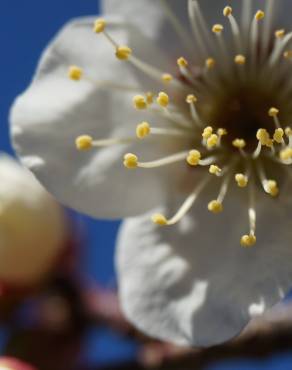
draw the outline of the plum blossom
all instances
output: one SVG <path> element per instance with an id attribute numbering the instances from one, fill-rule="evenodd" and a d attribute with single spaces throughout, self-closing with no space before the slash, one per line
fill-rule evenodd
<path id="1" fill-rule="evenodd" d="M 221 343 L 238 335 L 248 322 L 282 299 L 291 287 L 292 267 L 291 202 L 290 198 L 292 153 L 292 113 L 290 104 L 292 81 L 290 77 L 292 54 L 290 47 L 292 36 L 284 27 L 286 20 L 276 16 L 277 10 L 286 10 L 284 1 L 267 0 L 259 2 L 248 0 L 224 2 L 208 0 L 143 0 L 131 1 L 105 0 L 105 17 L 76 19 L 62 29 L 43 54 L 31 85 L 15 102 L 11 114 L 11 132 L 15 148 L 22 161 L 57 199 L 67 205 L 97 218 L 126 218 L 118 236 L 117 265 L 121 303 L 125 314 L 138 328 L 152 336 L 181 345 L 206 346 Z"/>

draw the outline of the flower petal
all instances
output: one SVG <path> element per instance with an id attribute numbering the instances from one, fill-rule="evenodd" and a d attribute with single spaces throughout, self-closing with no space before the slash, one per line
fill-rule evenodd
<path id="1" fill-rule="evenodd" d="M 122 158 L 125 153 L 138 151 L 144 157 L 144 144 L 126 145 L 106 148 L 85 153 L 77 152 L 74 142 L 76 137 L 83 134 L 92 135 L 95 139 L 134 136 L 136 124 L 145 119 L 148 115 L 136 112 L 132 105 L 132 98 L 136 93 L 120 88 L 109 88 L 107 83 L 137 87 L 139 92 L 147 92 L 145 85 L 140 88 L 141 78 L 137 77 L 129 63 L 119 61 L 115 58 L 113 47 L 102 35 L 98 36 L 92 32 L 93 18 L 83 18 L 68 24 L 58 35 L 43 55 L 34 80 L 28 90 L 16 100 L 11 112 L 12 134 L 15 148 L 25 165 L 30 168 L 51 193 L 65 204 L 93 216 L 115 218 L 134 215 L 152 207 L 161 199 L 160 180 L 148 172 L 132 171 L 127 173 L 122 164 Z M 120 20 L 110 21 L 108 27 L 111 35 L 124 45 L 130 44 L 138 57 L 155 56 L 155 62 L 160 63 L 161 59 L 155 48 L 133 26 L 129 26 Z M 73 82 L 67 78 L 68 67 L 73 64 L 82 67 L 86 75 L 98 83 L 86 81 Z M 141 195 L 139 188 L 147 189 L 147 197 Z M 155 158 L 155 147 L 152 152 Z"/>
<path id="2" fill-rule="evenodd" d="M 254 248 L 245 249 L 240 246 L 240 237 L 248 230 L 247 211 L 243 201 L 240 205 L 233 197 L 226 202 L 224 215 L 216 216 L 208 213 L 205 202 L 199 201 L 189 216 L 178 225 L 168 228 L 159 228 L 149 221 L 150 215 L 128 220 L 123 224 L 119 238 L 117 261 L 122 306 L 127 317 L 141 330 L 152 336 L 181 345 L 204 346 L 219 344 L 232 338 L 240 332 L 250 319 L 258 315 L 281 299 L 292 285 L 292 245 L 291 224 L 287 222 L 289 211 L 274 200 L 259 195 L 258 219 L 259 223 L 257 235 L 258 243 Z M 164 211 L 173 213 L 173 208 L 169 206 Z"/>

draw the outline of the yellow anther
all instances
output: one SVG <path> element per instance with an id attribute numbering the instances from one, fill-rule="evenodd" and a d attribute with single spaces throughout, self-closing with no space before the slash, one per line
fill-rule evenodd
<path id="1" fill-rule="evenodd" d="M 106 21 L 102 18 L 100 18 L 96 20 L 94 24 L 94 32 L 97 33 L 102 33 L 105 29 L 106 25 Z"/>
<path id="2" fill-rule="evenodd" d="M 70 66 L 68 72 L 68 77 L 73 80 L 75 81 L 79 81 L 82 77 L 83 75 L 83 71 L 80 67 L 76 66 Z"/>
<path id="3" fill-rule="evenodd" d="M 223 128 L 219 128 L 217 131 L 218 136 L 222 137 L 223 136 L 227 135 L 228 134 L 227 130 Z"/>
<path id="4" fill-rule="evenodd" d="M 292 58 L 292 50 L 288 50 L 284 52 L 283 55 L 285 59 L 287 59 L 291 60 Z"/>
<path id="5" fill-rule="evenodd" d="M 135 154 L 129 153 L 124 156 L 124 161 L 123 163 L 125 167 L 129 169 L 133 169 L 137 168 L 138 164 L 138 158 Z"/>
<path id="6" fill-rule="evenodd" d="M 211 137 L 211 136 L 213 133 L 213 128 L 210 126 L 209 126 L 205 128 L 202 134 L 202 137 L 206 140 Z"/>
<path id="7" fill-rule="evenodd" d="M 289 136 L 287 137 L 292 136 L 292 131 L 291 127 L 287 127 L 286 126 L 285 131 L 286 136 Z"/>
<path id="8" fill-rule="evenodd" d="M 142 110 L 147 108 L 147 102 L 144 96 L 140 95 L 136 95 L 135 97 L 134 95 L 133 101 L 134 107 L 139 110 Z"/>
<path id="9" fill-rule="evenodd" d="M 218 34 L 222 33 L 222 32 L 224 29 L 223 25 L 219 24 L 215 24 L 212 28 L 212 32 Z"/>
<path id="10" fill-rule="evenodd" d="M 162 75 L 162 81 L 166 83 L 168 83 L 172 81 L 173 80 L 173 76 L 170 74 L 166 73 Z"/>
<path id="11" fill-rule="evenodd" d="M 233 139 L 232 145 L 237 148 L 239 149 L 243 149 L 246 145 L 246 141 L 243 139 L 235 139 L 234 141 Z"/>
<path id="12" fill-rule="evenodd" d="M 269 109 L 268 114 L 270 117 L 277 117 L 279 113 L 279 109 L 278 109 L 274 107 L 273 107 Z"/>
<path id="13" fill-rule="evenodd" d="M 92 148 L 93 144 L 93 140 L 91 136 L 87 135 L 84 135 L 77 137 L 75 141 L 76 147 L 78 150 L 83 151 L 89 150 Z"/>
<path id="14" fill-rule="evenodd" d="M 208 205 L 208 210 L 213 213 L 216 214 L 221 213 L 223 210 L 223 204 L 217 200 L 215 200 L 211 201 Z"/>
<path id="15" fill-rule="evenodd" d="M 280 159 L 284 161 L 292 159 L 292 148 L 288 147 L 286 148 L 282 150 L 281 149 L 280 155 Z"/>
<path id="16" fill-rule="evenodd" d="M 205 62 L 206 67 L 209 69 L 211 69 L 215 67 L 216 63 L 215 59 L 213 58 L 207 58 Z"/>
<path id="17" fill-rule="evenodd" d="M 270 141 L 270 136 L 267 130 L 262 128 L 257 131 L 257 135 L 256 136 L 259 141 L 260 141 L 263 146 L 270 146 L 268 145 Z"/>
<path id="18" fill-rule="evenodd" d="M 179 67 L 187 68 L 186 67 L 188 66 L 188 62 L 184 57 L 180 57 L 179 59 L 178 57 L 177 63 Z"/>
<path id="19" fill-rule="evenodd" d="M 152 104 L 154 100 L 154 96 L 153 93 L 149 92 L 147 92 L 146 95 L 146 101 L 148 105 L 151 105 Z"/>
<path id="20" fill-rule="evenodd" d="M 223 15 L 226 17 L 228 17 L 232 14 L 233 10 L 230 6 L 226 6 L 223 11 Z"/>
<path id="21" fill-rule="evenodd" d="M 236 55 L 234 59 L 234 62 L 239 65 L 244 65 L 246 62 L 246 57 L 242 55 Z"/>
<path id="22" fill-rule="evenodd" d="M 218 176 L 220 175 L 222 171 L 220 167 L 216 165 L 211 165 L 209 169 L 209 173 L 214 175 Z"/>
<path id="23" fill-rule="evenodd" d="M 214 134 L 212 134 L 207 140 L 207 146 L 208 148 L 212 148 L 216 146 L 218 143 L 219 138 L 218 135 Z"/>
<path id="24" fill-rule="evenodd" d="M 201 159 L 201 153 L 197 150 L 191 150 L 188 155 L 187 159 L 187 163 L 192 166 L 197 166 L 199 163 Z"/>
<path id="25" fill-rule="evenodd" d="M 289 126 L 285 128 L 285 134 L 288 136 L 292 136 L 292 131 L 291 126 L 290 128 Z"/>
<path id="26" fill-rule="evenodd" d="M 255 15 L 255 19 L 259 21 L 260 20 L 262 20 L 265 16 L 265 12 L 261 10 L 258 10 Z"/>
<path id="27" fill-rule="evenodd" d="M 161 214 L 154 214 L 152 217 L 152 219 L 153 223 L 154 223 L 160 226 L 165 226 L 169 223 L 168 222 L 165 216 Z"/>
<path id="28" fill-rule="evenodd" d="M 157 102 L 161 107 L 166 108 L 168 106 L 169 102 L 169 97 L 165 92 L 161 92 L 158 94 L 157 101 Z"/>
<path id="29" fill-rule="evenodd" d="M 235 181 L 236 181 L 238 186 L 242 188 L 245 188 L 248 184 L 248 177 L 246 175 L 238 173 L 238 174 L 235 175 Z"/>
<path id="30" fill-rule="evenodd" d="M 275 37 L 279 39 L 282 39 L 285 35 L 285 31 L 284 29 L 280 29 L 280 30 L 275 31 Z"/>
<path id="31" fill-rule="evenodd" d="M 284 130 L 281 128 L 279 128 L 275 130 L 273 137 L 274 141 L 275 141 L 280 144 L 283 142 Z"/>
<path id="32" fill-rule="evenodd" d="M 274 180 L 267 180 L 265 187 L 266 192 L 272 196 L 272 197 L 276 197 L 279 193 L 279 190 L 277 182 Z"/>
<path id="33" fill-rule="evenodd" d="M 128 60 L 132 53 L 132 49 L 127 46 L 118 46 L 116 49 L 116 57 L 120 60 Z"/>
<path id="34" fill-rule="evenodd" d="M 242 236 L 241 241 L 241 246 L 244 247 L 248 248 L 253 247 L 256 243 L 256 236 L 251 234 L 250 235 L 246 235 Z"/>
<path id="35" fill-rule="evenodd" d="M 143 139 L 144 138 L 150 134 L 150 127 L 149 123 L 145 122 L 141 122 L 136 128 L 136 134 L 139 139 Z"/>
<path id="36" fill-rule="evenodd" d="M 197 97 L 195 95 L 191 94 L 189 94 L 186 98 L 186 102 L 189 104 L 196 103 L 197 101 Z"/>

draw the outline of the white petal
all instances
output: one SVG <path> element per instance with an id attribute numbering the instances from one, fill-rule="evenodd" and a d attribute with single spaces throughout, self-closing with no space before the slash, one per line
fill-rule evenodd
<path id="1" fill-rule="evenodd" d="M 13 159 L 1 153 L 0 158 L 0 176 L 1 180 L 0 185 L 0 282 L 19 287 L 25 285 L 38 283 L 52 267 L 62 252 L 67 236 L 67 226 L 63 212 L 59 206 L 52 197 L 48 194 L 27 169 L 23 168 Z"/>
<path id="2" fill-rule="evenodd" d="M 152 207 L 162 198 L 158 179 L 149 172 L 133 171 L 129 172 L 122 166 L 122 158 L 125 153 L 136 151 L 144 157 L 143 145 L 135 146 L 127 145 L 96 150 L 86 153 L 77 152 L 74 142 L 76 137 L 82 134 L 92 135 L 96 139 L 118 137 L 135 136 L 135 126 L 146 118 L 145 112 L 141 113 L 136 112 L 132 105 L 132 98 L 135 93 L 122 90 L 114 90 L 85 81 L 75 82 L 67 79 L 68 65 L 77 65 L 84 68 L 85 74 L 97 81 L 104 81 L 133 86 L 140 86 L 141 78 L 137 79 L 129 63 L 119 61 L 115 58 L 113 48 L 102 35 L 95 35 L 92 30 L 93 19 L 86 18 L 73 21 L 62 30 L 43 55 L 34 81 L 27 91 L 16 100 L 11 112 L 12 132 L 15 147 L 24 164 L 29 167 L 46 187 L 51 192 L 63 203 L 93 216 L 111 218 L 134 215 Z M 109 21 L 109 33 L 122 44 L 129 44 L 135 51 L 135 55 L 154 59 L 155 64 L 161 61 L 160 56 L 144 37 L 134 28 L 120 21 Z M 142 187 L 147 190 L 147 198 L 138 190 Z M 144 84 L 140 92 L 147 91 Z"/>
<path id="3" fill-rule="evenodd" d="M 240 246 L 240 237 L 248 231 L 248 225 L 245 204 L 232 197 L 226 204 L 224 214 L 217 216 L 208 213 L 205 202 L 200 201 L 193 209 L 189 217 L 176 226 L 168 228 L 159 228 L 149 221 L 150 215 L 128 220 L 123 224 L 120 234 L 117 261 L 122 306 L 127 317 L 141 330 L 152 336 L 181 345 L 208 346 L 221 343 L 230 339 L 238 334 L 253 316 L 258 315 L 281 299 L 292 285 L 292 251 L 291 246 L 292 238 L 289 211 L 283 205 L 262 195 L 258 197 L 258 243 L 254 248 L 245 249 Z M 172 206 L 165 210 L 167 215 L 173 212 Z"/>

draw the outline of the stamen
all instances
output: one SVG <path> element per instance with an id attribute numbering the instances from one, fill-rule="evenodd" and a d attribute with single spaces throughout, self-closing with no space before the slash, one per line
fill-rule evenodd
<path id="1" fill-rule="evenodd" d="M 273 137 L 274 141 L 275 141 L 279 144 L 284 144 L 284 139 L 283 141 L 284 134 L 284 130 L 281 128 L 279 128 L 275 130 Z"/>
<path id="2" fill-rule="evenodd" d="M 209 70 L 214 68 L 216 64 L 216 62 L 214 58 L 213 58 L 210 57 L 206 59 L 205 64 L 206 68 Z"/>
<path id="3" fill-rule="evenodd" d="M 246 57 L 242 55 L 236 55 L 234 59 L 235 63 L 238 65 L 244 65 L 246 62 Z"/>
<path id="4" fill-rule="evenodd" d="M 235 175 L 235 180 L 237 183 L 237 184 L 240 188 L 244 188 L 247 187 L 249 179 L 248 180 L 248 176 L 240 173 L 239 173 Z"/>
<path id="5" fill-rule="evenodd" d="M 208 210 L 213 213 L 216 214 L 221 213 L 223 210 L 223 204 L 217 200 L 211 200 L 213 201 L 209 202 L 208 206 Z"/>
<path id="6" fill-rule="evenodd" d="M 166 73 L 162 75 L 162 81 L 166 83 L 171 83 L 169 82 L 173 81 L 173 76 L 170 74 Z"/>
<path id="7" fill-rule="evenodd" d="M 253 66 L 256 61 L 257 51 L 259 35 L 259 21 L 260 21 L 265 17 L 265 13 L 261 10 L 258 10 L 255 15 L 252 23 L 251 30 L 251 41 L 250 39 L 251 47 L 251 54 L 252 64 Z"/>
<path id="8" fill-rule="evenodd" d="M 280 122 L 278 117 L 279 113 L 279 110 L 277 108 L 273 107 L 271 109 L 270 107 L 269 113 L 268 111 L 269 116 L 273 118 L 274 120 L 275 125 L 277 129 L 281 128 Z"/>
<path id="9" fill-rule="evenodd" d="M 265 174 L 264 169 L 260 161 L 259 163 L 258 161 L 257 166 L 258 172 L 263 188 L 265 192 L 273 197 L 276 197 L 279 193 L 279 189 L 276 181 L 275 180 L 267 179 L 266 175 Z"/>
<path id="10" fill-rule="evenodd" d="M 217 130 L 218 140 L 217 146 L 219 147 L 221 144 L 223 136 L 227 135 L 228 134 L 226 129 L 222 128 L 220 128 Z"/>
<path id="11" fill-rule="evenodd" d="M 284 29 L 280 29 L 280 30 L 275 31 L 275 37 L 278 39 L 283 39 L 285 35 L 285 31 Z"/>
<path id="12" fill-rule="evenodd" d="M 288 147 L 280 151 L 280 155 L 279 156 L 282 161 L 288 161 L 292 160 L 292 148 L 290 147 Z"/>
<path id="13" fill-rule="evenodd" d="M 149 123 L 147 122 L 141 122 L 143 123 L 138 124 L 136 128 L 136 135 L 139 139 L 143 139 L 151 134 L 151 135 L 172 136 L 184 136 L 189 138 L 191 134 L 189 130 L 185 129 L 160 128 L 155 127 L 151 127 Z"/>
<path id="14" fill-rule="evenodd" d="M 256 230 L 256 216 L 255 203 L 254 184 L 251 184 L 251 186 L 249 186 L 249 207 L 248 211 L 249 221 L 250 230 L 248 235 L 243 235 L 241 239 L 241 246 L 244 247 L 249 248 L 255 245 L 256 243 L 256 234 L 255 236 Z"/>
<path id="15" fill-rule="evenodd" d="M 71 79 L 75 81 L 80 81 L 83 76 L 83 69 L 77 66 L 70 66 L 68 72 L 68 77 Z"/>
<path id="16" fill-rule="evenodd" d="M 127 46 L 119 46 L 116 48 L 116 52 L 115 54 L 118 59 L 124 61 L 129 60 L 129 59 L 132 54 L 132 49 Z"/>
<path id="17" fill-rule="evenodd" d="M 218 177 L 221 176 L 222 170 L 219 166 L 215 165 L 211 165 L 209 169 L 209 173 L 213 175 L 218 176 Z"/>
<path id="18" fill-rule="evenodd" d="M 246 146 L 246 141 L 243 139 L 236 139 L 234 140 L 233 140 L 232 144 L 235 148 L 240 149 L 244 149 Z"/>
<path id="19" fill-rule="evenodd" d="M 77 137 L 75 142 L 76 146 L 76 148 L 80 151 L 84 151 L 92 149 L 93 145 L 93 139 L 91 136 L 87 135 L 84 135 Z"/>
<path id="20" fill-rule="evenodd" d="M 136 134 L 139 139 L 143 139 L 144 138 L 150 134 L 150 126 L 148 122 L 143 122 L 139 124 L 136 129 Z"/>
<path id="21" fill-rule="evenodd" d="M 179 68 L 181 74 L 186 78 L 189 83 L 194 84 L 198 83 L 197 82 L 193 77 L 191 73 L 188 69 L 188 62 L 184 57 L 180 57 L 177 61 L 177 64 Z"/>
<path id="22" fill-rule="evenodd" d="M 213 134 L 208 138 L 206 143 L 208 148 L 211 149 L 217 146 L 219 139 L 218 135 L 217 134 Z"/>
<path id="23" fill-rule="evenodd" d="M 223 203 L 227 193 L 230 180 L 230 175 L 228 175 L 223 181 L 223 182 L 220 189 L 219 194 L 216 200 L 212 200 L 208 205 L 208 210 L 213 213 L 216 214 L 221 213 L 223 210 Z"/>
<path id="24" fill-rule="evenodd" d="M 217 48 L 219 56 L 219 61 L 221 68 L 221 72 L 225 73 L 226 72 L 226 68 L 230 63 L 229 53 L 228 52 L 222 34 L 224 29 L 223 25 L 219 24 L 215 24 L 212 28 L 212 32 L 215 34 L 217 40 L 218 46 Z"/>
<path id="25" fill-rule="evenodd" d="M 106 21 L 102 18 L 100 18 L 96 20 L 94 24 L 94 32 L 99 33 L 100 33 L 104 32 L 106 25 Z"/>
<path id="26" fill-rule="evenodd" d="M 194 150 L 190 151 L 187 157 L 187 163 L 192 166 L 197 166 L 199 163 L 201 159 L 201 153 L 197 150 Z"/>
<path id="27" fill-rule="evenodd" d="M 84 151 L 89 150 L 93 148 L 103 147 L 120 144 L 127 144 L 132 142 L 136 140 L 134 137 L 118 138 L 112 138 L 99 140 L 95 140 L 89 135 L 82 135 L 78 137 L 77 137 L 75 141 L 76 148 L 81 151 Z"/>
<path id="28" fill-rule="evenodd" d="M 221 34 L 224 29 L 223 25 L 219 24 L 215 24 L 212 28 L 212 32 L 216 34 Z"/>
<path id="29" fill-rule="evenodd" d="M 135 154 L 129 153 L 124 156 L 124 161 L 123 163 L 126 168 L 130 169 L 134 169 L 138 167 L 138 158 Z"/>
<path id="30" fill-rule="evenodd" d="M 150 169 L 160 167 L 182 161 L 186 159 L 189 152 L 187 151 L 183 151 L 154 161 L 148 162 L 139 162 L 138 158 L 135 154 L 129 153 L 124 156 L 124 163 L 125 167 L 131 169 L 139 167 L 139 168 Z"/>
<path id="31" fill-rule="evenodd" d="M 166 108 L 168 107 L 169 103 L 169 97 L 165 92 L 161 92 L 158 94 L 157 101 L 157 102 L 161 107 Z"/>
<path id="32" fill-rule="evenodd" d="M 189 211 L 190 210 L 201 193 L 207 185 L 210 180 L 210 178 L 209 177 L 205 177 L 187 198 L 177 212 L 172 218 L 168 219 L 163 215 L 161 214 L 156 214 L 152 216 L 152 221 L 156 224 L 160 226 L 170 226 L 175 224 L 179 222 Z"/>
<path id="33" fill-rule="evenodd" d="M 134 95 L 133 101 L 134 107 L 139 110 L 143 110 L 147 109 L 148 105 L 146 100 L 144 96 L 140 95 L 136 95 L 135 97 Z"/>
<path id="34" fill-rule="evenodd" d="M 263 146 L 266 146 L 272 149 L 273 149 L 273 140 L 271 139 L 269 134 L 267 130 L 262 128 L 257 131 L 256 139 L 257 137 L 258 141 L 258 145 L 252 156 L 253 159 L 257 159 L 260 156 L 262 149 Z"/>
<path id="35" fill-rule="evenodd" d="M 153 104 L 154 100 L 154 94 L 150 92 L 147 92 L 146 95 L 146 101 L 148 105 L 149 105 Z"/>
<path id="36" fill-rule="evenodd" d="M 270 67 L 274 66 L 278 61 L 283 53 L 285 48 L 289 44 L 292 39 L 292 32 L 289 33 L 284 36 L 284 37 L 279 39 L 279 41 L 274 48 L 273 52 L 272 52 L 268 62 Z"/>
<path id="37" fill-rule="evenodd" d="M 247 156 L 246 151 L 245 153 L 244 149 L 246 146 L 246 141 L 244 139 L 240 139 L 238 138 L 234 140 L 233 139 L 232 145 L 239 150 L 239 151 L 242 156 L 242 157 L 246 158 Z"/>
<path id="38" fill-rule="evenodd" d="M 199 115 L 195 104 L 197 103 L 197 99 L 195 95 L 191 94 L 190 94 L 186 97 L 186 101 L 190 106 L 190 112 L 193 119 L 193 120 L 198 127 L 202 127 L 203 125 L 203 123 Z"/>
<path id="39" fill-rule="evenodd" d="M 210 137 L 213 133 L 213 128 L 210 126 L 209 126 L 205 128 L 202 134 L 202 137 L 206 140 L 210 138 Z"/>
<path id="40" fill-rule="evenodd" d="M 228 19 L 230 23 L 234 41 L 236 51 L 240 53 L 242 49 L 242 41 L 241 39 L 239 26 L 237 22 L 232 13 L 233 13 L 233 9 L 229 6 L 226 6 L 223 11 L 223 15 L 228 18 Z"/>
<path id="41" fill-rule="evenodd" d="M 94 26 L 94 31 L 98 33 L 102 33 L 114 48 L 115 50 L 116 57 L 121 60 L 128 61 L 132 64 L 139 70 L 147 75 L 157 81 L 161 81 L 161 77 L 163 74 L 163 72 L 143 61 L 132 55 L 132 49 L 126 45 L 122 46 L 117 43 L 106 31 L 106 24 L 104 20 L 98 19 Z M 172 81 L 172 82 L 176 87 L 185 90 L 184 84 L 176 79 Z"/>

